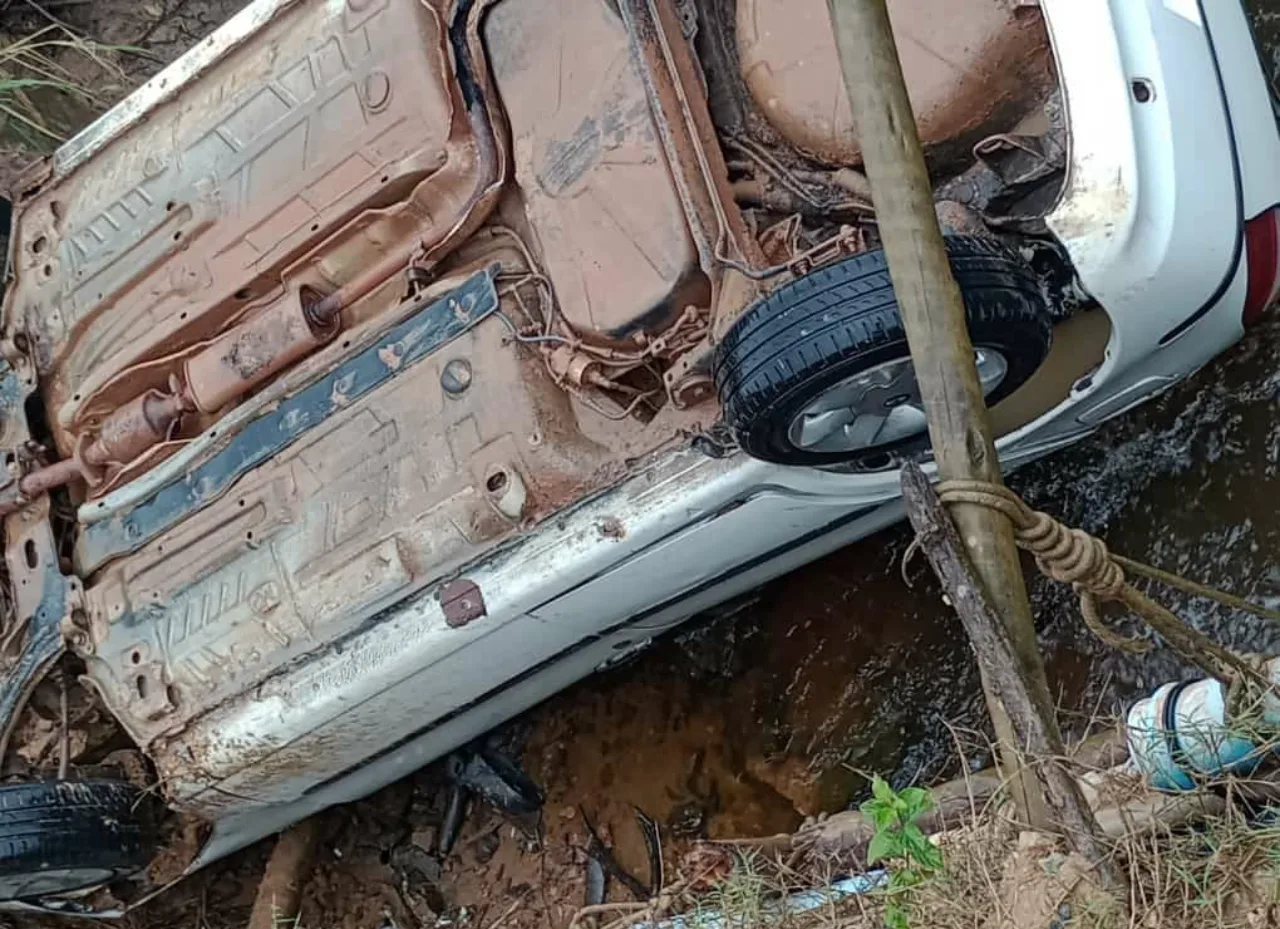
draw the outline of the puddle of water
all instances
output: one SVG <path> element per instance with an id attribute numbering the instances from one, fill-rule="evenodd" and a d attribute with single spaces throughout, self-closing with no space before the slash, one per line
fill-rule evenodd
<path id="1" fill-rule="evenodd" d="M 547 854 L 583 844 L 580 804 L 614 845 L 621 864 L 644 877 L 646 853 L 633 817 L 636 806 L 664 824 L 702 814 L 707 836 L 762 835 L 794 829 L 805 815 L 841 809 L 858 799 L 872 771 L 900 784 L 946 777 L 964 763 L 976 768 L 989 762 L 982 733 L 989 728 L 976 668 L 962 630 L 922 566 L 913 590 L 904 587 L 897 568 L 909 536 L 901 526 L 846 548 L 773 583 L 736 616 L 693 627 L 667 639 L 630 666 L 590 679 L 529 713 L 525 765 L 547 791 Z M 1280 376 L 1274 361 L 1280 322 L 1266 327 L 1172 393 L 1103 428 L 1090 441 L 1021 470 L 1011 481 L 1030 503 L 1101 536 L 1117 552 L 1273 605 L 1280 605 L 1280 520 L 1273 502 L 1280 498 Z M 1167 680 L 1199 676 L 1164 647 L 1137 658 L 1108 651 L 1084 628 L 1070 590 L 1035 577 L 1030 584 L 1046 668 L 1067 728 L 1081 733 L 1090 717 L 1115 718 L 1136 697 Z M 1155 589 L 1162 601 L 1223 643 L 1242 651 L 1280 651 L 1280 628 L 1174 592 Z M 1280 75 L 1280 0 L 1247 0 L 1273 79 Z M 492 899 L 498 883 L 518 889 L 531 879 L 530 859 L 503 850 L 501 867 L 484 871 L 473 890 Z M 563 873 L 581 873 L 581 856 L 569 855 Z M 1117 618 L 1120 629 L 1141 635 L 1132 620 Z M 681 845 L 667 841 L 669 867 Z"/>
<path id="2" fill-rule="evenodd" d="M 981 732 L 988 727 L 976 670 L 965 636 L 920 563 L 913 590 L 903 586 L 898 565 L 909 536 L 901 526 L 849 547 L 772 583 L 735 616 L 698 625 L 661 642 L 634 664 L 585 681 L 532 712 L 525 756 L 527 771 L 546 788 L 548 844 L 582 842 L 578 804 L 611 836 L 623 865 L 643 876 L 647 871 L 635 806 L 666 825 L 703 819 L 710 837 L 770 834 L 794 829 L 804 816 L 844 808 L 860 796 L 868 772 L 882 773 L 898 783 L 934 780 L 957 770 L 961 758 L 951 726 Z M 1247 596 L 1270 596 L 1280 524 L 1271 502 L 1280 498 L 1280 377 L 1272 356 L 1280 325 L 1272 325 L 1174 392 L 1101 431 L 1090 441 L 1018 472 L 1013 481 L 1030 502 L 1101 535 L 1115 550 Z M 1051 686 L 1077 726 L 1095 710 L 1114 716 L 1135 696 L 1165 680 L 1196 676 L 1164 648 L 1138 658 L 1108 652 L 1085 631 L 1070 591 L 1036 578 L 1031 587 Z M 1175 610 L 1234 648 L 1280 651 L 1280 630 L 1206 603 L 1158 591 Z M 986 764 L 986 754 L 966 739 L 966 764 Z M 1120 619 L 1120 628 L 1139 634 L 1132 622 Z"/>

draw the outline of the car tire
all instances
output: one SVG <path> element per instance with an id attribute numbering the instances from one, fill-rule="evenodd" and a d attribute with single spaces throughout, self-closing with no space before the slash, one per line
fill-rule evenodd
<path id="1" fill-rule="evenodd" d="M 715 380 L 725 419 L 742 449 L 755 458 L 786 465 L 830 466 L 854 462 L 867 469 L 884 468 L 929 446 L 927 431 L 865 448 L 834 450 L 805 446 L 795 440 L 793 426 L 810 404 L 865 372 L 909 363 L 909 349 L 883 250 L 878 249 L 851 256 L 784 285 L 744 312 L 717 348 L 714 363 Z M 1003 375 L 986 396 L 989 406 L 1013 392 L 1035 372 L 1049 352 L 1053 319 L 1043 286 L 1028 263 L 1016 252 L 993 240 L 955 235 L 945 240 L 953 272 L 963 296 L 969 331 L 976 348 L 1004 366 Z"/>
<path id="2" fill-rule="evenodd" d="M 0 900 L 32 899 L 107 884 L 145 868 L 155 851 L 154 800 L 129 783 L 105 780 L 84 781 L 47 781 L 0 786 Z"/>

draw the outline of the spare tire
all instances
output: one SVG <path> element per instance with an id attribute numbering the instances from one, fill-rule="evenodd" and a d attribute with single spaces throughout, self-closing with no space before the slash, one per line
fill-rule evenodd
<path id="1" fill-rule="evenodd" d="M 0 786 L 0 900 L 29 899 L 104 885 L 145 868 L 155 850 L 155 799 L 128 783 L 105 780 L 82 781 L 48 781 Z"/>
<path id="2" fill-rule="evenodd" d="M 926 423 L 884 252 L 878 249 L 851 256 L 783 285 L 744 313 L 717 347 L 714 363 L 715 380 L 725 419 L 743 450 L 754 457 L 779 464 L 822 466 L 853 462 L 869 468 L 886 467 L 929 446 Z M 1053 319 L 1045 292 L 1031 266 L 1016 252 L 993 240 L 955 235 L 945 240 L 952 270 L 964 298 L 967 320 L 989 406 L 1024 384 L 1048 355 Z"/>

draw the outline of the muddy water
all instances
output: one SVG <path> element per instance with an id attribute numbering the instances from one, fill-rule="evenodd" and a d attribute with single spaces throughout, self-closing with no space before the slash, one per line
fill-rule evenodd
<path id="1" fill-rule="evenodd" d="M 770 584 L 733 617 L 698 624 L 662 642 L 631 666 L 590 679 L 533 712 L 525 759 L 529 772 L 547 788 L 553 839 L 559 814 L 567 835 L 575 830 L 572 808 L 579 804 L 612 829 L 623 860 L 643 873 L 643 848 L 631 819 L 634 805 L 672 826 L 699 823 L 708 836 L 766 834 L 794 827 L 804 815 L 841 808 L 857 797 L 871 771 L 905 783 L 985 762 L 984 742 L 967 731 L 987 728 L 976 671 L 960 628 L 921 569 L 913 590 L 904 586 L 897 567 L 908 537 L 900 527 L 856 544 Z M 1031 502 L 1099 534 L 1117 551 L 1267 602 L 1280 592 L 1274 554 L 1280 550 L 1280 417 L 1280 374 L 1274 360 L 1280 325 L 1271 325 L 1164 398 L 1105 428 L 1085 444 L 1023 469 L 1013 481 Z M 1093 714 L 1114 715 L 1136 694 L 1162 681 L 1192 673 L 1163 648 L 1137 659 L 1098 646 L 1083 627 L 1068 592 L 1037 580 L 1032 591 L 1051 684 L 1077 729 Z M 1230 645 L 1247 650 L 1280 650 L 1280 631 L 1210 604 L 1159 591 L 1175 609 Z M 1119 627 L 1140 634 L 1137 626 L 1120 619 Z"/>
<path id="2" fill-rule="evenodd" d="M 687 627 L 630 666 L 590 679 L 533 712 L 525 763 L 547 789 L 551 809 L 583 805 L 612 826 L 624 860 L 644 861 L 638 835 L 629 823 L 633 803 L 660 820 L 683 821 L 699 811 L 707 835 L 762 834 L 793 827 L 805 815 L 841 808 L 857 798 L 870 771 L 904 782 L 938 777 L 962 764 L 985 764 L 986 715 L 975 669 L 961 629 L 924 574 L 910 590 L 897 570 L 908 536 L 901 526 L 844 549 L 771 584 L 734 616 Z M 1023 469 L 1011 480 L 1031 503 L 1100 535 L 1115 551 L 1276 606 L 1280 601 L 1280 418 L 1279 321 L 1258 332 L 1170 394 L 1107 426 L 1085 443 Z M 1037 579 L 1031 583 L 1043 656 L 1068 727 L 1082 731 L 1092 717 L 1115 717 L 1136 696 L 1166 680 L 1196 675 L 1164 647 L 1137 658 L 1107 650 L 1084 629 L 1069 591 Z M 1154 589 L 1164 602 L 1227 645 L 1246 651 L 1280 651 L 1280 628 L 1168 590 Z M 1264 46 L 1264 65 L 1280 78 L 1280 0 L 1250 0 L 1247 5 Z M 1143 630 L 1121 617 L 1118 627 L 1138 635 Z"/>

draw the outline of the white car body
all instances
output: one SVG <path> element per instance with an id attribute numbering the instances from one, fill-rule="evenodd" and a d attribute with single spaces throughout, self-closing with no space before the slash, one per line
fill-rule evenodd
<path id="1" fill-rule="evenodd" d="M 571 508 L 460 571 L 482 593 L 484 616 L 460 627 L 449 625 L 434 587 L 383 610 L 334 647 L 316 653 L 203 716 L 152 751 L 159 769 L 189 773 L 165 782 L 174 806 L 214 821 L 213 833 L 189 872 L 333 804 L 358 799 L 437 758 L 593 672 L 641 649 L 658 635 L 697 613 L 901 519 L 897 472 L 857 473 L 777 466 L 736 454 L 719 460 L 686 448 L 663 453 L 618 485 Z M 1046 221 L 1110 325 L 1098 366 L 1064 388 L 1062 402 L 1002 436 L 997 445 L 1008 469 L 1080 440 L 1100 424 L 1177 383 L 1241 338 L 1250 273 L 1243 230 L 1252 219 L 1269 223 L 1280 198 L 1280 139 L 1267 84 L 1239 0 L 1040 0 L 1056 56 L 1071 142 L 1066 186 Z M 259 0 L 57 154 L 54 165 L 67 170 L 160 98 L 164 81 L 196 75 L 221 48 L 250 35 L 281 3 Z"/>
<path id="2" fill-rule="evenodd" d="M 462 629 L 450 629 L 435 597 L 418 596 L 348 642 L 346 649 L 309 662 L 224 718 L 206 720 L 201 742 L 211 768 L 242 754 L 247 740 L 280 744 L 269 765 L 277 771 L 295 761 L 292 778 L 273 778 L 269 794 L 252 790 L 259 773 L 250 768 L 219 785 L 215 832 L 196 867 L 330 805 L 360 798 L 436 758 L 632 651 L 693 615 L 901 519 L 897 473 L 847 474 L 776 466 L 737 455 L 720 461 L 683 450 L 463 573 L 484 592 L 487 617 Z M 1079 440 L 1099 425 L 1183 379 L 1241 338 L 1248 269 L 1243 246 L 1244 224 L 1280 204 L 1280 143 L 1269 90 L 1238 0 L 1043 0 L 1065 96 L 1072 147 L 1066 190 L 1047 223 L 1066 248 L 1084 286 L 1107 313 L 1112 327 L 1102 366 L 1077 383 L 1061 404 L 998 442 L 1006 469 Z M 1146 103 L 1134 98 L 1134 81 L 1153 91 Z"/>

